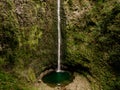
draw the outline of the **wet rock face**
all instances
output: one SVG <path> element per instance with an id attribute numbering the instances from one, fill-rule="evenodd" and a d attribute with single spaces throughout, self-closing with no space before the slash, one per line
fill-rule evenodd
<path id="1" fill-rule="evenodd" d="M 116 72 L 117 70 L 118 69 L 114 70 L 114 66 L 112 66 L 113 64 L 110 65 L 109 63 L 115 63 L 110 61 L 112 56 L 114 59 L 114 55 L 120 56 L 117 52 L 118 48 L 120 51 L 120 45 L 118 39 L 119 38 L 118 34 L 120 25 L 118 25 L 118 21 L 117 18 L 120 17 L 120 13 L 117 12 L 120 11 L 120 5 L 119 7 L 120 1 L 114 0 L 110 1 L 102 0 L 95 1 L 89 0 L 66 0 L 63 2 L 63 6 L 66 17 L 66 24 L 64 33 L 65 37 L 65 43 L 64 50 L 65 52 L 63 56 L 65 57 L 65 60 L 62 62 L 70 68 L 70 66 L 76 69 L 77 71 L 81 72 L 86 72 L 91 74 L 97 78 L 103 86 L 104 89 L 108 90 L 111 88 L 115 88 L 115 86 L 111 83 L 116 81 L 114 81 L 114 79 L 113 78 L 115 78 L 118 80 L 119 80 L 118 75 L 118 73 L 115 74 L 118 76 L 113 76 L 113 72 Z M 108 80 L 107 78 L 111 76 L 112 78 L 113 79 Z M 118 58 L 118 57 L 116 57 L 114 61 L 119 59 Z M 108 86 L 107 83 L 107 82 L 110 82 Z M 116 37 L 116 39 L 114 38 L 113 40 L 113 37 Z M 106 82 L 103 81 L 106 80 Z M 117 21 L 117 25 L 116 23 Z"/>
<path id="2" fill-rule="evenodd" d="M 64 0 L 64 7 L 67 20 L 68 25 L 71 21 L 71 23 L 77 23 L 75 22 L 81 19 L 79 18 L 83 18 L 85 14 L 89 12 L 92 8 L 92 2 L 87 0 L 83 0 L 79 1 L 81 0 L 74 1 L 70 0 L 66 0 L 65 2 Z"/>
<path id="3" fill-rule="evenodd" d="M 88 73 L 95 77 L 103 86 L 104 90 L 110 90 L 110 88 L 118 90 L 120 83 L 114 80 L 119 81 L 119 75 L 118 71 L 116 67 L 119 66 L 119 54 L 120 48 L 119 37 L 120 19 L 119 21 L 120 15 L 120 0 L 113 0 L 109 1 L 105 0 L 100 0 L 96 1 L 90 0 L 61 0 L 61 14 L 62 48 L 62 58 L 63 58 L 62 62 L 65 67 L 73 68 L 77 71 L 86 75 Z M 0 63 L 0 67 L 4 68 L 5 67 L 10 68 L 18 74 L 22 73 L 24 78 L 24 72 L 29 72 L 28 69 L 29 67 L 32 74 L 34 72 L 33 76 L 38 75 L 47 68 L 56 65 L 57 57 L 57 23 L 56 0 L 0 0 L 0 35 L 1 41 L 0 50 L 2 53 L 2 63 Z M 27 78 L 32 77 L 25 74 Z M 115 83 L 115 85 L 112 84 Z"/>
<path id="4" fill-rule="evenodd" d="M 38 9 L 34 6 L 36 6 L 34 2 L 26 1 L 14 1 L 15 3 L 15 8 L 16 6 L 15 11 L 15 12 L 17 15 L 17 16 L 20 26 L 25 26 L 34 25 L 37 21 L 37 14 L 36 9 Z"/>
<path id="5" fill-rule="evenodd" d="M 0 36 L 2 40 L 1 41 L 2 45 L 0 47 L 1 53 L 2 51 L 3 60 L 3 64 L 0 65 L 0 66 L 7 67 L 11 67 L 12 70 L 24 77 L 25 76 L 20 74 L 23 72 L 30 72 L 28 71 L 27 71 L 29 67 L 32 69 L 32 74 L 33 72 L 36 76 L 38 74 L 50 65 L 51 61 L 53 65 L 53 63 L 56 59 L 57 55 L 56 50 L 57 52 L 57 42 L 56 38 L 57 33 L 56 20 L 56 4 L 54 0 L 47 1 L 33 0 L 1 0 L 0 3 L 0 22 L 3 22 L 1 23 L 0 24 Z M 26 77 L 28 76 L 25 73 Z M 21 73 L 21 69 L 23 69 L 22 71 Z M 5 64 L 4 62 L 5 59 Z"/>

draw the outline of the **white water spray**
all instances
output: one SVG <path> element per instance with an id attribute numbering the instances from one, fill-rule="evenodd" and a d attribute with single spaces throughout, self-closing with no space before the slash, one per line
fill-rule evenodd
<path id="1" fill-rule="evenodd" d="M 61 64 L 60 66 L 61 62 L 61 34 L 60 21 L 61 17 L 60 19 L 60 0 L 57 0 L 57 17 L 58 21 L 57 22 L 58 36 L 58 63 L 57 72 L 60 72 L 61 70 Z"/>

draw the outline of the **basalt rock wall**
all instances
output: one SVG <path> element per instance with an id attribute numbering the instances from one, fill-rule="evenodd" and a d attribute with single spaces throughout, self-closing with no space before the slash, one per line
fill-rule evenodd
<path id="1" fill-rule="evenodd" d="M 62 65 L 70 69 L 69 70 L 78 72 L 82 74 L 88 78 L 88 80 L 91 79 L 87 76 L 92 76 L 98 83 L 99 88 L 106 90 L 120 90 L 120 79 L 119 75 L 120 75 L 119 69 L 120 63 L 120 31 L 120 0 L 110 0 L 112 1 L 106 0 L 61 0 L 61 23 L 62 43 L 61 48 L 62 46 L 62 51 L 61 55 L 62 59 Z M 56 68 L 57 62 L 57 0 L 0 0 L 0 36 L 1 40 L 0 49 L 1 54 L 0 61 L 0 76 L 1 74 L 0 80 L 2 81 L 0 89 L 3 90 L 8 90 L 10 87 L 14 90 L 21 88 L 20 90 L 25 87 L 20 87 L 21 83 L 18 82 L 32 83 L 35 82 L 40 73 L 45 70 L 51 68 Z"/>

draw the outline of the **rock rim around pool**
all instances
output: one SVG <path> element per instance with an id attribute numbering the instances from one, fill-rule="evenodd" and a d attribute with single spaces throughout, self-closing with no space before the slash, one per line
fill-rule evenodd
<path id="1" fill-rule="evenodd" d="M 59 85 L 55 87 L 52 87 L 42 81 L 39 83 L 35 83 L 35 87 L 36 87 L 38 88 L 34 90 L 102 90 L 102 88 L 99 82 L 89 75 L 85 76 L 76 72 L 73 73 L 74 78 L 72 82 L 64 86 L 59 86 Z"/>
<path id="2" fill-rule="evenodd" d="M 73 73 L 69 72 L 70 71 L 65 71 L 61 70 L 60 72 L 55 71 L 57 70 L 49 69 L 51 70 L 47 70 L 40 75 L 40 77 L 39 81 L 41 81 L 51 87 L 61 86 L 65 86 L 72 82 L 74 78 Z"/>

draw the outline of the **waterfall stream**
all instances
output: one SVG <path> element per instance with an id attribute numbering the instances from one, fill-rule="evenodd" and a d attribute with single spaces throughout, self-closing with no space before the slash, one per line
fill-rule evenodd
<path id="1" fill-rule="evenodd" d="M 58 65 L 57 70 L 58 72 L 61 71 L 61 64 L 60 66 L 61 60 L 61 34 L 60 21 L 60 0 L 57 0 L 57 17 L 58 21 L 57 22 L 58 36 Z"/>

